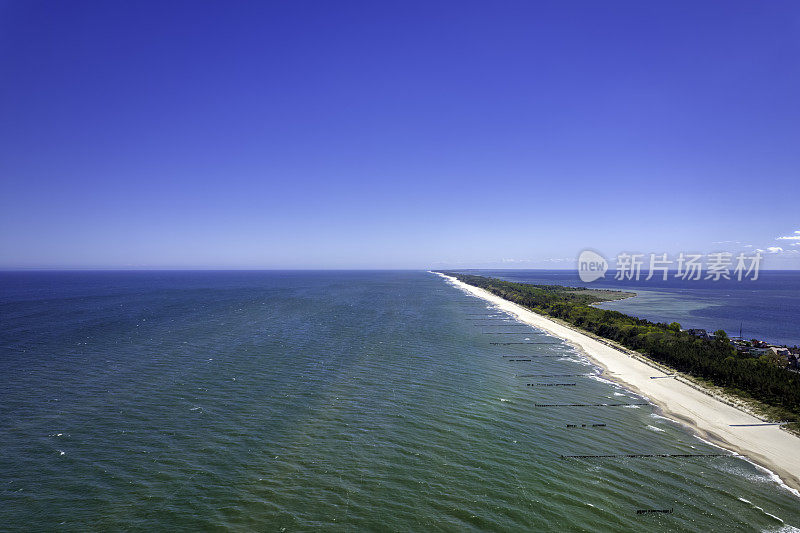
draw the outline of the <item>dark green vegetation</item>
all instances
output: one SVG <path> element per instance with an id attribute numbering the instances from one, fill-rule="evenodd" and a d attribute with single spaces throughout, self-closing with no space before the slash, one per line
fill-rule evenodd
<path id="1" fill-rule="evenodd" d="M 537 285 L 509 282 L 493 278 L 445 272 L 466 283 L 485 289 L 503 298 L 545 315 L 555 318 L 644 354 L 656 362 L 666 365 L 707 383 L 721 387 L 727 392 L 749 400 L 760 402 L 764 414 L 777 419 L 800 420 L 800 374 L 788 371 L 766 360 L 737 355 L 726 336 L 708 340 L 698 338 L 680 330 L 680 324 L 654 323 L 615 311 L 598 309 L 590 304 L 611 299 L 618 299 L 629 294 L 616 291 L 591 290 L 550 285 Z M 796 430 L 798 425 L 795 421 L 792 429 Z"/>

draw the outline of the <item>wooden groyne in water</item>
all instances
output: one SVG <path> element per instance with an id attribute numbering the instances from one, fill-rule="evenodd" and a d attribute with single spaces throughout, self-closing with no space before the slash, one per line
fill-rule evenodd
<path id="1" fill-rule="evenodd" d="M 645 406 L 651 404 L 644 402 L 639 403 L 608 403 L 586 404 L 534 404 L 535 407 L 616 407 L 620 406 L 624 407 L 631 406 Z"/>
<path id="2" fill-rule="evenodd" d="M 691 458 L 714 457 L 742 457 L 738 454 L 726 454 L 721 453 L 717 454 L 617 454 L 595 455 L 561 455 L 560 459 L 584 459 L 607 458 Z"/>

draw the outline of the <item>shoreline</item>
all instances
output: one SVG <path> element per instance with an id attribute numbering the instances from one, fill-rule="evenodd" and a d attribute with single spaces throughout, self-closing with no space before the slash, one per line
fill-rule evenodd
<path id="1" fill-rule="evenodd" d="M 775 474 L 787 488 L 800 498 L 800 462 L 795 457 L 800 447 L 800 438 L 775 426 L 730 427 L 734 424 L 758 424 L 764 422 L 760 418 L 729 403 L 697 385 L 680 379 L 651 379 L 652 376 L 668 376 L 667 372 L 641 354 L 621 350 L 591 335 L 534 312 L 510 301 L 441 273 L 433 272 L 455 286 L 500 308 L 522 322 L 547 332 L 564 340 L 604 370 L 603 377 L 618 383 L 641 395 L 658 408 L 664 416 L 685 426 L 701 438 L 715 445 L 739 454 L 752 463 Z"/>

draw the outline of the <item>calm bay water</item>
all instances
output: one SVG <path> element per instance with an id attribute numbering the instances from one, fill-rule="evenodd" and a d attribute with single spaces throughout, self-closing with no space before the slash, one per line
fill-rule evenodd
<path id="1" fill-rule="evenodd" d="M 721 453 L 645 406 L 622 407 L 538 407 L 534 404 L 640 403 L 642 398 L 594 376 L 596 370 L 560 340 L 509 320 L 433 275 L 420 272 L 33 272 L 0 274 L 0 483 L 0 527 L 4 530 L 190 530 L 220 528 L 236 530 L 428 530 L 779 531 L 800 525 L 800 500 L 763 471 L 736 457 L 694 458 L 561 459 L 563 454 Z M 640 509 L 673 509 L 673 514 L 636 514 Z M 566 377 L 543 377 L 530 374 L 590 374 Z M 536 342 L 541 344 L 497 345 L 492 342 Z"/>
<path id="2" fill-rule="evenodd" d="M 709 280 L 686 281 L 670 277 L 665 281 L 659 278 L 660 274 L 647 282 L 644 274 L 640 280 L 615 280 L 613 271 L 607 273 L 605 278 L 591 283 L 580 282 L 576 271 L 556 270 L 473 270 L 468 272 L 518 282 L 590 287 L 632 291 L 637 293 L 637 297 L 598 305 L 605 309 L 611 309 L 656 322 L 678 322 L 685 328 L 700 328 L 712 331 L 724 329 L 732 336 L 738 336 L 741 327 L 743 338 L 754 338 L 791 346 L 800 344 L 800 271 L 761 271 L 757 280 L 723 280 L 716 282 Z"/>

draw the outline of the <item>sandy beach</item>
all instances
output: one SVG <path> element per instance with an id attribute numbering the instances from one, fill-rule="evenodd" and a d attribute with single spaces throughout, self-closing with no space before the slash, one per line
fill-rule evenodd
<path id="1" fill-rule="evenodd" d="M 676 378 L 650 379 L 654 377 L 668 375 L 656 367 L 584 333 L 526 309 L 480 288 L 466 284 L 452 277 L 437 273 L 454 285 L 469 293 L 485 300 L 516 317 L 520 321 L 559 337 L 574 345 L 595 363 L 604 369 L 604 377 L 613 380 L 646 397 L 661 410 L 663 415 L 683 424 L 704 439 L 746 457 L 754 463 L 770 470 L 800 496 L 800 460 L 796 457 L 800 450 L 800 439 L 775 425 L 763 426 L 735 427 L 744 424 L 762 424 L 762 420 L 701 390 L 697 386 Z"/>

